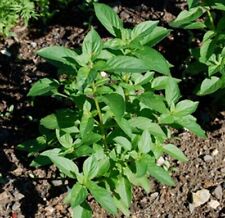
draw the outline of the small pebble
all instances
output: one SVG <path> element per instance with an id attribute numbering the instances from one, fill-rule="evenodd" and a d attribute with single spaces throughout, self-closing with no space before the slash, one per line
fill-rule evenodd
<path id="1" fill-rule="evenodd" d="M 156 199 L 159 195 L 159 193 L 157 192 L 155 192 L 150 195 L 150 196 L 152 199 Z"/>
<path id="2" fill-rule="evenodd" d="M 49 206 L 45 208 L 45 210 L 47 214 L 45 215 L 49 215 L 53 214 L 53 213 L 55 209 L 51 206 Z"/>
<path id="3" fill-rule="evenodd" d="M 189 203 L 189 207 L 190 213 L 194 213 L 193 212 L 195 208 L 194 204 Z"/>
<path id="4" fill-rule="evenodd" d="M 219 202 L 215 200 L 211 200 L 208 204 L 208 206 L 214 209 L 215 209 L 221 204 Z"/>
<path id="5" fill-rule="evenodd" d="M 208 201 L 210 197 L 210 193 L 209 190 L 205 189 L 203 189 L 196 192 L 197 193 L 192 193 L 193 205 L 195 207 L 196 207 L 200 206 L 204 204 Z"/>
<path id="6" fill-rule="evenodd" d="M 223 196 L 223 191 L 221 185 L 218 185 L 213 192 L 215 196 L 218 200 L 221 200 Z"/>
<path id="7" fill-rule="evenodd" d="M 173 218 L 173 215 L 169 213 L 167 216 L 169 218 Z"/>
<path id="8" fill-rule="evenodd" d="M 157 161 L 157 165 L 160 166 L 162 166 L 163 165 L 165 161 L 163 157 L 160 157 Z"/>
<path id="9" fill-rule="evenodd" d="M 62 180 L 52 180 L 52 184 L 57 187 L 57 186 L 61 186 L 63 184 Z"/>
<path id="10" fill-rule="evenodd" d="M 16 193 L 15 195 L 14 193 L 14 200 L 20 200 L 25 197 L 24 196 L 24 195 L 20 193 Z"/>
<path id="11" fill-rule="evenodd" d="M 11 53 L 6 50 L 7 49 L 2 49 L 0 52 L 0 53 L 9 57 L 11 57 Z"/>
<path id="12" fill-rule="evenodd" d="M 56 205 L 55 207 L 57 211 L 61 211 L 61 213 L 64 209 L 63 205 L 61 204 Z"/>
<path id="13" fill-rule="evenodd" d="M 213 160 L 213 157 L 210 155 L 205 155 L 203 158 L 205 162 L 209 162 Z"/>
<path id="14" fill-rule="evenodd" d="M 12 207 L 12 211 L 17 211 L 20 207 L 21 206 L 19 202 L 15 202 Z"/>
<path id="15" fill-rule="evenodd" d="M 31 46 L 34 48 L 38 47 L 37 46 L 37 43 L 35 42 L 30 42 Z"/>
<path id="16" fill-rule="evenodd" d="M 214 151 L 213 149 L 212 155 L 215 156 L 220 152 L 216 149 Z"/>

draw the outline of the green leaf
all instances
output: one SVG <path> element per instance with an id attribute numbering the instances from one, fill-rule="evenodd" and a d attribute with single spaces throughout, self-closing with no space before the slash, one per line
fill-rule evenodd
<path id="1" fill-rule="evenodd" d="M 114 215 L 117 213 L 117 209 L 112 197 L 110 193 L 104 188 L 99 186 L 94 182 L 89 181 L 88 188 L 95 199 L 100 205 L 110 213 Z"/>
<path id="2" fill-rule="evenodd" d="M 150 184 L 149 179 L 145 176 L 141 177 L 137 177 L 127 166 L 124 170 L 124 173 L 127 177 L 131 184 L 135 185 L 136 186 L 141 186 L 148 194 L 150 190 Z"/>
<path id="3" fill-rule="evenodd" d="M 210 78 L 208 78 L 204 79 L 200 87 L 200 89 L 197 93 L 197 95 L 207 95 L 213 93 L 219 89 L 221 88 L 222 84 L 222 83 L 219 77 L 213 76 Z"/>
<path id="4" fill-rule="evenodd" d="M 187 0 L 188 5 L 189 9 L 193 8 L 199 5 L 199 0 Z"/>
<path id="5" fill-rule="evenodd" d="M 52 163 L 52 161 L 46 156 L 38 155 L 40 156 L 38 156 L 33 160 L 32 161 L 30 164 L 31 167 L 38 168 L 48 165 L 51 165 Z"/>
<path id="6" fill-rule="evenodd" d="M 103 42 L 102 44 L 101 38 L 97 32 L 95 31 L 93 27 L 91 29 L 85 37 L 82 46 L 82 50 L 83 54 L 87 55 L 91 58 L 89 59 L 93 59 L 95 58 L 100 54 L 103 47 Z"/>
<path id="7" fill-rule="evenodd" d="M 18 145 L 17 146 L 18 149 L 23 150 L 24 150 L 30 154 L 30 153 L 34 153 L 39 152 L 45 149 L 48 145 L 47 146 L 47 141 L 45 136 L 40 136 L 35 139 L 29 140 L 28 140 Z"/>
<path id="8" fill-rule="evenodd" d="M 193 8 L 188 11 L 186 10 L 184 10 L 179 14 L 175 20 L 170 23 L 170 27 L 171 26 L 176 28 L 177 27 L 184 27 L 192 22 L 201 16 L 204 12 L 202 8 L 200 7 L 195 7 L 197 8 Z"/>
<path id="9" fill-rule="evenodd" d="M 159 95 L 157 95 L 151 92 L 146 92 L 140 96 L 140 101 L 148 107 L 149 107 L 149 108 L 161 113 L 165 113 L 169 111 L 168 110 L 164 102 L 164 97 Z"/>
<path id="10" fill-rule="evenodd" d="M 165 90 L 165 97 L 168 104 L 170 107 L 173 103 L 174 105 L 179 99 L 181 97 L 179 87 L 176 80 L 173 78 L 168 78 Z"/>
<path id="11" fill-rule="evenodd" d="M 127 217 L 130 217 L 130 212 L 129 208 L 127 208 L 124 202 L 118 197 L 118 198 L 115 196 L 113 196 L 113 199 L 117 208 Z"/>
<path id="12" fill-rule="evenodd" d="M 173 114 L 167 113 L 169 114 L 161 114 L 159 118 L 159 123 L 162 124 L 170 124 L 174 123 L 174 118 Z"/>
<path id="13" fill-rule="evenodd" d="M 155 27 L 152 31 L 151 34 L 150 34 L 146 36 L 140 41 L 141 45 L 146 45 L 146 44 L 151 47 L 155 46 L 158 43 L 170 34 L 171 30 L 169 30 L 163 27 L 157 27 L 159 26 Z"/>
<path id="14" fill-rule="evenodd" d="M 182 28 L 186 29 L 203 29 L 207 26 L 203 23 L 201 22 L 193 22 L 193 23 L 186 25 Z"/>
<path id="15" fill-rule="evenodd" d="M 212 8 L 215 9 L 225 11 L 225 3 L 224 2 L 220 2 L 220 0 L 216 0 L 218 1 L 215 1 L 214 5 L 212 5 Z"/>
<path id="16" fill-rule="evenodd" d="M 131 35 L 131 29 L 126 28 L 122 28 L 124 29 L 121 29 L 121 37 L 125 45 L 126 47 L 129 41 L 130 41 Z"/>
<path id="17" fill-rule="evenodd" d="M 156 179 L 161 183 L 169 186 L 175 186 L 175 184 L 173 180 L 169 174 L 168 171 L 164 170 L 163 168 L 158 166 L 154 164 L 154 165 L 149 166 L 149 174 Z"/>
<path id="18" fill-rule="evenodd" d="M 89 203 L 85 202 L 73 208 L 72 209 L 73 214 L 73 218 L 92 218 L 92 212 L 91 207 L 87 204 Z"/>
<path id="19" fill-rule="evenodd" d="M 199 60 L 201 63 L 205 63 L 206 64 L 208 60 L 211 56 L 212 55 L 213 55 L 215 49 L 217 45 L 216 46 L 217 41 L 212 39 L 215 37 L 216 33 L 213 31 L 207 31 L 203 37 L 203 40 L 201 44 L 200 51 L 200 55 Z"/>
<path id="20" fill-rule="evenodd" d="M 123 24 L 119 17 L 118 16 L 113 10 L 112 8 L 104 4 L 100 3 L 96 3 L 94 4 L 95 14 L 96 16 L 102 25 L 113 35 L 119 37 L 120 35 L 121 29 L 123 29 Z"/>
<path id="21" fill-rule="evenodd" d="M 85 145 L 82 145 L 77 148 L 76 149 L 74 152 L 74 157 L 78 158 L 80 157 L 89 156 L 93 153 L 93 149 L 89 146 Z"/>
<path id="22" fill-rule="evenodd" d="M 174 145 L 172 144 L 165 144 L 167 145 L 163 145 L 163 151 L 168 154 L 172 157 L 182 162 L 184 162 L 188 161 L 188 159 L 181 150 Z"/>
<path id="23" fill-rule="evenodd" d="M 115 50 L 119 50 L 125 46 L 125 43 L 122 39 L 116 38 L 112 39 L 108 39 L 108 40 L 104 42 L 104 48 L 114 49 Z M 110 59 L 112 57 L 111 55 Z"/>
<path id="24" fill-rule="evenodd" d="M 69 202 L 71 206 L 73 208 L 83 203 L 88 195 L 88 192 L 86 188 L 80 184 L 78 183 L 76 183 L 72 188 L 66 197 L 64 201 L 64 202 L 68 204 Z"/>
<path id="25" fill-rule="evenodd" d="M 61 110 L 57 110 L 55 114 L 51 114 L 41 119 L 40 124 L 46 128 L 49 129 L 60 129 L 67 128 L 75 126 L 76 116 L 76 112 L 72 110 L 67 109 L 63 109 Z"/>
<path id="26" fill-rule="evenodd" d="M 148 130 L 144 130 L 142 134 L 138 143 L 138 148 L 140 152 L 146 154 L 144 153 L 148 153 L 151 149 L 152 140 L 150 134 Z"/>
<path id="27" fill-rule="evenodd" d="M 38 51 L 37 54 L 50 62 L 58 68 L 60 68 L 66 71 L 73 72 L 74 72 L 74 68 L 77 62 L 80 64 L 77 58 L 79 57 L 77 53 L 74 51 L 70 49 L 64 47 L 58 46 L 50 46 L 52 47 L 43 48 Z"/>
<path id="28" fill-rule="evenodd" d="M 168 62 L 166 60 L 159 52 L 152 48 L 146 47 L 143 47 L 143 48 L 132 52 L 136 55 L 134 56 L 136 56 L 142 60 L 143 60 L 144 64 L 148 67 L 149 70 L 153 70 L 162 74 L 166 75 L 170 75 L 170 71 Z"/>
<path id="29" fill-rule="evenodd" d="M 83 114 L 80 125 L 80 132 L 81 138 L 83 138 L 87 136 L 87 134 L 88 134 L 93 130 L 94 124 L 94 120 L 92 116 L 90 115 L 92 114 Z"/>
<path id="30" fill-rule="evenodd" d="M 113 140 L 122 147 L 126 150 L 128 151 L 131 150 L 132 146 L 130 141 L 126 138 L 122 136 L 118 136 L 113 139 Z"/>
<path id="31" fill-rule="evenodd" d="M 125 134 L 131 138 L 132 136 L 132 131 L 131 127 L 129 123 L 126 119 L 122 118 L 120 119 L 115 119 L 117 124 L 118 124 L 118 126 L 122 129 Z"/>
<path id="32" fill-rule="evenodd" d="M 137 128 L 143 130 L 147 130 L 153 135 L 160 138 L 165 139 L 166 137 L 165 133 L 163 131 L 160 126 L 156 123 L 151 123 L 153 122 L 149 119 L 145 117 L 134 117 L 129 120 L 130 125 L 134 128 Z"/>
<path id="33" fill-rule="evenodd" d="M 57 92 L 57 90 L 59 86 L 58 82 L 55 80 L 50 79 L 46 78 L 42 79 L 41 79 L 33 84 L 27 95 L 30 96 L 34 96 L 49 95 L 55 92 Z"/>
<path id="34" fill-rule="evenodd" d="M 47 151 L 44 152 L 40 155 L 46 156 L 51 159 L 52 162 L 56 165 L 59 170 L 67 176 L 71 178 L 76 178 L 76 177 L 79 173 L 78 167 L 76 165 L 73 161 L 69 159 L 58 155 L 51 152 L 51 150 Z"/>
<path id="35" fill-rule="evenodd" d="M 131 37 L 132 41 L 131 44 L 135 39 L 135 41 L 139 40 L 138 41 L 142 40 L 145 36 L 150 34 L 157 25 L 160 22 L 156 21 L 145 21 L 143 22 L 142 22 L 135 26 L 131 32 Z"/>
<path id="36" fill-rule="evenodd" d="M 132 74 L 131 76 L 136 86 L 137 85 L 144 85 L 149 83 L 153 80 L 154 74 L 154 72 L 147 72 L 143 74 Z"/>
<path id="37" fill-rule="evenodd" d="M 87 136 L 87 134 L 88 134 L 93 130 L 94 126 L 94 120 L 90 111 L 91 110 L 91 106 L 89 102 L 87 101 L 86 100 L 83 106 L 83 113 L 80 124 L 80 132 L 81 138 L 83 138 Z"/>
<path id="38" fill-rule="evenodd" d="M 88 136 L 89 137 L 85 137 L 81 139 L 83 140 L 80 142 L 84 145 L 91 145 L 101 140 L 102 138 L 102 136 L 101 135 L 96 133 L 90 132 Z"/>
<path id="39" fill-rule="evenodd" d="M 90 179 L 90 180 L 94 178 L 94 176 L 95 178 L 98 172 L 98 163 L 95 157 L 93 156 L 91 156 L 85 160 L 83 166 L 83 173 L 85 177 L 86 178 Z"/>
<path id="40" fill-rule="evenodd" d="M 116 93 L 113 93 L 106 95 L 103 97 L 103 101 L 108 105 L 111 111 L 117 119 L 121 119 L 123 116 L 125 112 L 125 104 L 124 100 L 122 96 Z"/>
<path id="41" fill-rule="evenodd" d="M 198 106 L 198 102 L 194 102 L 190 100 L 184 100 L 179 102 L 178 102 L 175 107 L 175 111 L 172 113 L 175 114 L 177 116 L 185 116 L 191 114 L 196 111 L 196 110 Z"/>
<path id="42" fill-rule="evenodd" d="M 167 76 L 158 76 L 160 77 L 156 77 L 153 81 L 152 84 L 152 88 L 156 90 L 161 90 L 166 88 L 168 80 L 169 80 L 169 77 Z"/>
<path id="43" fill-rule="evenodd" d="M 148 169 L 149 164 L 147 159 L 143 157 L 140 158 L 136 160 L 135 159 L 136 171 L 136 175 L 137 177 L 141 177 L 145 176 Z"/>
<path id="44" fill-rule="evenodd" d="M 125 204 L 126 208 L 129 208 L 131 203 L 132 197 L 132 188 L 130 183 L 126 178 L 121 176 L 121 177 L 118 178 L 116 182 L 115 191 L 119 194 L 120 198 L 121 201 Z"/>
<path id="45" fill-rule="evenodd" d="M 56 136 L 59 142 L 63 147 L 68 148 L 72 147 L 73 145 L 73 140 L 72 136 L 68 133 L 65 132 L 58 129 L 56 129 Z"/>
<path id="46" fill-rule="evenodd" d="M 103 159 L 99 160 L 98 161 L 98 171 L 96 177 L 105 176 L 105 174 L 107 174 L 110 168 L 110 161 L 108 157 L 104 157 Z"/>
<path id="47" fill-rule="evenodd" d="M 110 58 L 106 63 L 105 67 L 106 68 L 102 70 L 110 72 L 116 73 L 114 72 L 123 73 L 127 73 L 125 72 L 132 73 L 138 73 L 145 72 L 149 70 L 149 68 L 143 60 L 134 57 L 128 56 L 119 56 L 121 55 Z"/>
<path id="48" fill-rule="evenodd" d="M 175 122 L 189 130 L 197 135 L 197 136 L 205 138 L 205 133 L 202 129 L 196 122 L 196 118 L 195 118 L 191 115 L 186 115 L 188 116 L 180 117 L 175 119 Z"/>

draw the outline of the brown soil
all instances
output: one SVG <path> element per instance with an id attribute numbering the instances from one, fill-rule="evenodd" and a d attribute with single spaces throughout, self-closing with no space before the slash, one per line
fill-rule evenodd
<path id="1" fill-rule="evenodd" d="M 17 150 L 16 145 L 23 141 L 38 136 L 38 120 L 42 117 L 61 107 L 60 103 L 48 98 L 28 99 L 26 95 L 32 83 L 43 77 L 56 77 L 56 69 L 43 61 L 34 54 L 38 49 L 51 45 L 62 45 L 73 48 L 79 45 L 88 28 L 84 23 L 91 12 L 84 13 L 73 7 L 71 11 L 60 14 L 47 26 L 35 24 L 27 28 L 18 25 L 15 29 L 16 37 L 5 39 L 0 42 L 0 51 L 6 50 L 8 54 L 0 52 L 0 141 L 1 145 L 0 154 L 0 171 L 2 178 L 0 176 L 0 217 L 6 218 L 10 217 L 14 218 L 51 217 L 59 218 L 70 217 L 69 208 L 63 204 L 63 199 L 66 194 L 69 181 L 60 179 L 57 170 L 53 167 L 41 169 L 34 169 L 29 166 L 31 159 L 24 153 Z M 177 170 L 174 176 L 176 183 L 176 188 L 165 187 L 152 181 L 152 191 L 148 194 L 137 187 L 134 191 L 133 202 L 131 210 L 133 218 L 152 217 L 184 218 L 189 217 L 199 218 L 210 217 L 225 217 L 225 113 L 212 110 L 211 106 L 208 97 L 206 103 L 203 101 L 197 115 L 207 129 L 207 139 L 201 139 L 188 132 L 179 133 L 179 138 L 174 138 L 175 143 L 181 147 L 190 160 L 185 164 L 172 163 Z M 151 19 L 160 19 L 162 25 L 167 26 L 167 22 L 173 19 L 185 5 L 182 1 L 164 0 L 144 1 L 136 0 L 131 3 L 123 1 L 112 4 L 126 23 L 127 26 L 131 26 L 141 21 Z M 184 32 L 178 30 L 174 32 L 158 46 L 171 63 L 175 65 L 175 71 L 181 72 L 183 61 L 188 53 L 187 36 Z M 207 203 L 192 210 L 191 206 L 192 200 L 192 193 L 204 189 L 210 190 L 211 200 L 217 200 L 220 204 L 216 209 L 212 209 Z M 107 217 L 106 213 L 91 199 L 89 200 L 94 211 L 94 217 Z M 98 28 L 102 35 L 107 36 L 104 30 Z M 8 110 L 13 104 L 13 111 Z M 174 57 L 175 50 L 179 56 Z M 72 14 L 75 19 L 70 19 Z M 93 23 L 97 25 L 95 18 Z"/>

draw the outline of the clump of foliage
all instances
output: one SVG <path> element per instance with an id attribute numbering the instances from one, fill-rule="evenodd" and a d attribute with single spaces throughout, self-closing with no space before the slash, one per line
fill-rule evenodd
<path id="1" fill-rule="evenodd" d="M 6 35 L 10 35 L 11 33 L 11 28 L 17 23 L 20 18 L 24 21 L 24 22 L 26 25 L 31 17 L 35 17 L 37 16 L 36 12 L 35 14 L 34 3 L 29 0 L 1 0 L 0 3 L 0 34 Z"/>
<path id="2" fill-rule="evenodd" d="M 55 1 L 49 0 L 30 0 L 33 1 L 35 4 L 35 8 L 36 12 L 38 15 L 39 19 L 41 19 L 44 23 L 48 22 L 48 20 L 54 16 L 54 14 L 60 11 L 68 6 L 72 1 L 73 0 L 53 0 Z M 53 6 L 55 7 L 52 7 Z"/>
<path id="3" fill-rule="evenodd" d="M 31 18 L 38 19 L 42 20 L 45 23 L 57 12 L 61 10 L 67 6 L 68 4 L 72 2 L 72 0 L 59 0 L 55 1 L 47 0 L 1 0 L 0 3 L 0 35 L 7 36 L 13 35 L 12 28 L 18 23 L 19 19 L 23 21 L 25 25 L 28 25 L 28 23 Z M 97 0 L 86 0 L 83 4 L 89 7 L 92 3 L 96 1 Z M 50 6 L 54 5 L 54 7 Z"/>
<path id="4" fill-rule="evenodd" d="M 38 55 L 46 59 L 57 67 L 60 75 L 58 80 L 46 78 L 37 81 L 29 91 L 28 96 L 34 96 L 48 95 L 66 101 L 72 102 L 73 106 L 59 110 L 41 119 L 40 124 L 41 136 L 18 146 L 20 148 L 28 151 L 30 156 L 36 157 L 30 165 L 37 167 L 53 163 L 63 175 L 75 181 L 64 202 L 70 203 L 75 218 L 92 217 L 91 209 L 86 199 L 90 193 L 100 205 L 110 213 L 115 215 L 119 211 L 128 216 L 132 198 L 132 186 L 141 186 L 146 192 L 150 191 L 149 177 L 153 177 L 163 184 L 173 186 L 175 183 L 171 176 L 171 170 L 167 165 L 159 166 L 156 161 L 162 156 L 169 155 L 180 162 L 187 161 L 187 157 L 177 146 L 167 142 L 171 135 L 171 130 L 170 126 L 178 128 L 184 127 L 200 136 L 204 137 L 204 132 L 196 122 L 196 118 L 191 115 L 197 108 L 198 102 L 181 99 L 178 83 L 178 79 L 172 77 L 170 73 L 170 65 L 164 57 L 152 47 L 168 35 L 170 31 L 162 27 L 157 26 L 158 21 L 146 21 L 137 25 L 132 29 L 126 29 L 117 14 L 109 7 L 103 4 L 98 3 L 94 5 L 96 16 L 113 38 L 103 41 L 94 28 L 90 30 L 84 39 L 81 49 L 76 52 L 67 48 L 55 46 L 44 48 L 38 51 Z"/>
<path id="5" fill-rule="evenodd" d="M 188 10 L 183 10 L 178 16 L 171 24 L 172 27 L 177 27 L 191 30 L 195 29 L 199 29 L 204 31 L 204 35 L 200 47 L 191 50 L 191 54 L 194 59 L 187 69 L 189 71 L 192 73 L 203 73 L 207 72 L 206 76 L 199 88 L 197 94 L 200 95 L 205 95 L 210 94 L 220 89 L 225 88 L 225 22 L 225 2 L 216 0 L 206 0 L 202 1 L 196 0 L 187 0 L 188 4 Z"/>

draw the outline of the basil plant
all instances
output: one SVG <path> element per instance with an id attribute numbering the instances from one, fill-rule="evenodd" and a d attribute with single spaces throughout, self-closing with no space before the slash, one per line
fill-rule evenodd
<path id="1" fill-rule="evenodd" d="M 91 217 L 92 213 L 86 197 L 90 195 L 110 214 L 116 215 L 119 211 L 128 216 L 132 200 L 132 187 L 141 186 L 146 192 L 150 191 L 150 178 L 154 178 L 161 183 L 172 187 L 176 184 L 171 176 L 171 170 L 167 164 L 158 165 L 157 160 L 164 155 L 168 155 L 181 162 L 187 161 L 185 154 L 175 145 L 168 142 L 171 135 L 171 127 L 184 128 L 193 132 L 199 136 L 204 137 L 204 132 L 196 122 L 196 118 L 191 115 L 197 108 L 198 102 L 181 99 L 180 91 L 178 86 L 179 80 L 171 76 L 170 71 L 171 64 L 156 50 L 152 47 L 168 35 L 170 31 L 162 27 L 157 26 L 158 21 L 146 21 L 137 25 L 132 29 L 126 29 L 118 16 L 109 6 L 95 2 L 94 7 L 97 18 L 107 31 L 111 34 L 112 38 L 102 40 L 96 30 L 92 27 L 84 39 L 81 48 L 76 51 L 64 47 L 56 46 L 44 48 L 38 51 L 38 55 L 45 59 L 57 67 L 60 79 L 45 78 L 35 82 L 27 95 L 32 97 L 47 95 L 65 102 L 70 102 L 70 106 L 56 111 L 40 120 L 40 137 L 19 145 L 20 149 L 26 150 L 35 157 L 30 166 L 39 167 L 53 163 L 63 175 L 71 179 L 74 183 L 64 201 L 69 203 L 76 218 Z"/>
<path id="2" fill-rule="evenodd" d="M 225 1 L 211 0 L 202 1 L 198 0 L 187 0 L 188 5 L 188 9 L 181 12 L 175 20 L 171 22 L 170 26 L 177 28 L 183 28 L 192 31 L 195 29 L 197 29 L 203 33 L 203 37 L 200 44 L 198 48 L 191 49 L 191 53 L 190 62 L 188 63 L 187 72 L 194 74 L 201 74 L 205 76 L 205 78 L 200 85 L 197 91 L 197 95 L 207 95 L 215 92 L 220 89 L 224 89 L 225 87 L 225 22 Z"/>

